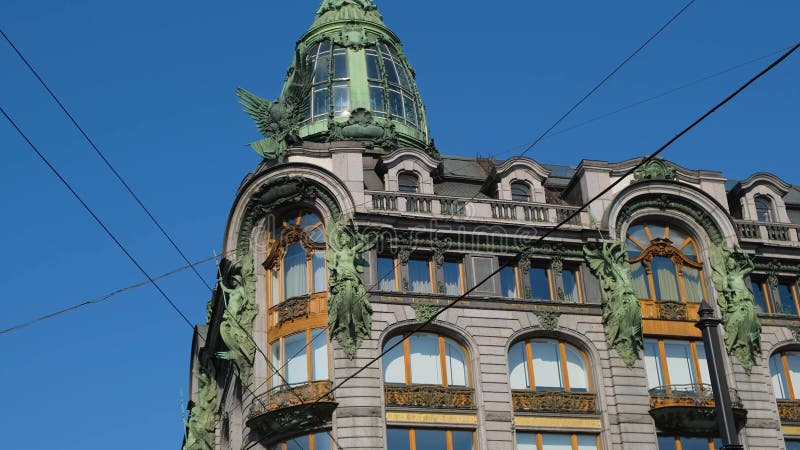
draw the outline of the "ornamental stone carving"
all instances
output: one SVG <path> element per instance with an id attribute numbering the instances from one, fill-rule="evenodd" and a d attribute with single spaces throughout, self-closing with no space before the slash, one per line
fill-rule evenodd
<path id="1" fill-rule="evenodd" d="M 574 392 L 552 391 L 512 390 L 512 398 L 515 411 L 534 412 L 563 413 L 572 413 L 597 414 L 596 394 L 591 393 L 580 393 Z"/>
<path id="2" fill-rule="evenodd" d="M 661 301 L 656 303 L 658 310 L 659 318 L 665 320 L 688 320 L 687 308 L 686 304 L 678 302 Z"/>
<path id="3" fill-rule="evenodd" d="M 656 159 L 648 162 L 634 171 L 634 182 L 644 181 L 645 180 L 677 180 L 677 176 L 675 168 L 669 166 L 663 161 Z"/>
<path id="4" fill-rule="evenodd" d="M 784 400 L 778 399 L 777 401 L 779 413 L 782 422 L 787 423 L 800 423 L 800 401 L 792 400 Z"/>
<path id="5" fill-rule="evenodd" d="M 455 387 L 447 387 L 426 385 L 418 386 L 392 385 L 386 385 L 384 389 L 385 393 L 386 407 L 406 407 L 440 409 L 475 409 L 474 392 L 473 388 Z"/>
<path id="6" fill-rule="evenodd" d="M 358 108 L 351 113 L 348 120 L 344 122 L 332 120 L 328 121 L 328 141 L 360 141 L 365 148 L 371 149 L 377 147 L 387 150 L 393 150 L 399 147 L 394 124 L 390 121 L 378 121 L 374 119 L 371 112 L 363 108 Z"/>
<path id="7" fill-rule="evenodd" d="M 558 326 L 558 321 L 560 314 L 555 312 L 549 311 L 542 311 L 534 314 L 538 315 L 537 316 L 539 321 L 539 327 L 545 330 L 550 331 L 555 330 Z"/>
<path id="8" fill-rule="evenodd" d="M 216 353 L 219 358 L 233 361 L 238 372 L 239 377 L 243 385 L 248 385 L 252 372 L 253 360 L 255 352 L 255 344 L 252 337 L 253 331 L 253 322 L 258 312 L 258 306 L 255 301 L 255 276 L 252 256 L 248 254 L 238 258 L 235 264 L 228 262 L 224 266 L 224 274 L 218 285 L 225 297 L 225 307 L 219 329 L 220 336 L 228 350 Z"/>
<path id="9" fill-rule="evenodd" d="M 428 304 L 424 303 L 413 303 L 411 308 L 415 311 L 416 321 L 423 323 L 428 322 L 441 308 L 435 305 Z"/>
<path id="10" fill-rule="evenodd" d="M 278 305 L 278 324 L 279 326 L 287 322 L 300 318 L 308 317 L 309 313 L 309 308 L 310 298 L 307 294 L 306 296 L 292 298 Z"/>

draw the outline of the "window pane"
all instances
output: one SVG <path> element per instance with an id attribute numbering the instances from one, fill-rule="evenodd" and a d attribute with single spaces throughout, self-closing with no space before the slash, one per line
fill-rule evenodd
<path id="1" fill-rule="evenodd" d="M 780 305 L 781 309 L 781 313 L 785 314 L 796 315 L 798 314 L 792 293 L 791 286 L 788 284 L 782 283 L 777 286 Z"/>
<path id="2" fill-rule="evenodd" d="M 526 351 L 526 343 L 523 341 L 515 344 L 510 348 L 509 353 L 510 384 L 512 389 L 529 389 L 530 385 L 527 362 Z"/>
<path id="3" fill-rule="evenodd" d="M 286 381 L 290 384 L 304 383 L 308 381 L 308 373 L 306 349 L 306 332 L 302 332 L 286 337 L 284 341 L 284 350 L 286 362 L 285 369 L 285 375 Z"/>
<path id="4" fill-rule="evenodd" d="M 571 435 L 549 434 L 542 434 L 542 450 L 572 450 L 572 444 Z"/>
<path id="5" fill-rule="evenodd" d="M 335 117 L 344 117 L 349 116 L 350 107 L 349 92 L 349 88 L 346 82 L 346 83 L 334 85 L 333 89 L 334 111 Z"/>
<path id="6" fill-rule="evenodd" d="M 384 57 L 383 61 L 386 72 L 387 80 L 391 83 L 398 84 L 399 79 L 395 70 L 395 66 L 392 60 L 388 58 Z"/>
<path id="7" fill-rule="evenodd" d="M 459 345 L 445 338 L 445 356 L 448 384 L 451 386 L 468 386 L 467 361 L 466 355 Z"/>
<path id="8" fill-rule="evenodd" d="M 414 193 L 418 192 L 418 187 L 419 183 L 418 178 L 415 174 L 411 173 L 402 173 L 398 175 L 398 182 L 399 192 Z"/>
<path id="9" fill-rule="evenodd" d="M 314 292 L 323 292 L 327 290 L 326 283 L 325 256 L 325 250 L 315 250 L 312 260 L 313 282 Z"/>
<path id="10" fill-rule="evenodd" d="M 798 386 L 796 389 L 800 390 L 800 354 L 794 353 L 786 353 L 787 361 L 789 372 L 789 376 L 793 387 Z"/>
<path id="11" fill-rule="evenodd" d="M 761 282 L 753 281 L 751 284 L 751 289 L 753 293 L 756 305 L 760 312 L 768 312 L 767 302 L 765 294 Z"/>
<path id="12" fill-rule="evenodd" d="M 445 262 L 443 266 L 445 293 L 449 295 L 458 295 L 462 293 L 461 284 L 460 263 L 456 262 Z"/>
<path id="13" fill-rule="evenodd" d="M 658 450 L 676 450 L 675 438 L 670 436 L 658 436 Z"/>
<path id="14" fill-rule="evenodd" d="M 273 269 L 270 271 L 271 277 L 271 289 L 272 305 L 277 305 L 281 300 L 279 292 L 279 280 L 277 271 Z"/>
<path id="15" fill-rule="evenodd" d="M 562 390 L 564 387 L 559 354 L 558 343 L 551 341 L 531 341 L 532 350 L 534 378 L 537 390 Z"/>
<path id="16" fill-rule="evenodd" d="M 286 441 L 286 446 L 287 450 L 289 449 L 298 450 L 310 450 L 310 442 L 309 435 L 302 436 Z"/>
<path id="17" fill-rule="evenodd" d="M 417 119 L 416 118 L 416 109 L 414 101 L 408 96 L 404 96 L 404 108 L 406 120 L 412 123 L 416 123 Z"/>
<path id="18" fill-rule="evenodd" d="M 651 265 L 657 298 L 658 300 L 679 301 L 680 299 L 675 264 L 668 258 L 660 256 L 653 257 Z"/>
<path id="19" fill-rule="evenodd" d="M 384 102 L 384 90 L 382 87 L 370 86 L 370 107 L 373 112 L 381 112 L 385 111 Z"/>
<path id="20" fill-rule="evenodd" d="M 447 445 L 446 432 L 442 430 L 415 429 L 415 438 L 416 448 L 420 450 L 447 450 Z"/>
<path id="21" fill-rule="evenodd" d="M 441 375 L 442 371 L 440 363 L 438 336 L 432 335 L 414 335 L 409 338 L 412 382 L 414 384 L 442 384 Z"/>
<path id="22" fill-rule="evenodd" d="M 577 435 L 578 443 L 578 450 L 597 450 L 597 436 L 583 435 Z"/>
<path id="23" fill-rule="evenodd" d="M 319 218 L 316 214 L 312 213 L 304 213 L 300 219 L 299 227 L 306 231 L 316 225 L 320 222 Z M 288 222 L 294 223 L 294 219 L 292 219 Z"/>
<path id="24" fill-rule="evenodd" d="M 379 257 L 377 267 L 377 275 L 379 278 L 379 289 L 383 291 L 392 291 L 396 290 L 395 265 L 393 258 Z"/>
<path id="25" fill-rule="evenodd" d="M 787 440 L 785 441 L 786 445 L 786 450 L 800 450 L 800 441 L 793 441 Z"/>
<path id="26" fill-rule="evenodd" d="M 398 429 L 388 428 L 387 431 L 387 450 L 410 450 L 409 429 Z"/>
<path id="27" fill-rule="evenodd" d="M 430 269 L 428 260 L 410 259 L 407 264 L 409 276 L 409 287 L 412 292 L 423 293 L 431 293 L 431 288 Z"/>
<path id="28" fill-rule="evenodd" d="M 515 270 L 513 267 L 504 267 L 500 272 L 501 292 L 501 296 L 508 298 L 518 298 L 516 279 Z"/>
<path id="29" fill-rule="evenodd" d="M 648 389 L 660 387 L 665 385 L 660 359 L 660 354 L 657 340 L 645 340 L 644 345 L 644 359 L 648 380 Z"/>
<path id="30" fill-rule="evenodd" d="M 584 392 L 588 391 L 588 375 L 583 357 L 578 351 L 569 346 L 565 346 L 565 351 L 567 359 L 567 369 L 570 386 L 571 391 Z"/>
<path id="31" fill-rule="evenodd" d="M 272 366 L 269 371 L 271 375 L 271 381 L 270 383 L 271 387 L 275 387 L 281 385 L 282 383 L 279 376 L 274 372 L 281 367 L 280 346 L 280 340 L 279 340 L 270 345 L 270 361 Z"/>
<path id="32" fill-rule="evenodd" d="M 695 342 L 699 368 L 700 368 L 700 380 L 697 381 L 704 384 L 711 384 L 711 379 L 706 356 L 703 343 L 699 341 Z"/>
<path id="33" fill-rule="evenodd" d="M 772 222 L 771 204 L 770 200 L 764 197 L 755 197 L 755 204 L 757 215 L 757 220 L 761 222 Z"/>
<path id="34" fill-rule="evenodd" d="M 709 442 L 708 438 L 689 438 L 681 437 L 680 440 L 682 450 L 709 450 Z"/>
<path id="35" fill-rule="evenodd" d="M 318 90 L 314 91 L 313 106 L 313 115 L 314 117 L 327 115 L 329 111 L 328 94 L 328 89 L 327 88 Z"/>
<path id="36" fill-rule="evenodd" d="M 398 117 L 403 118 L 403 111 L 402 96 L 397 91 L 389 90 L 389 108 L 392 115 Z"/>
<path id="37" fill-rule="evenodd" d="M 698 302 L 702 301 L 704 296 L 701 282 L 700 271 L 697 269 L 690 267 L 684 265 L 682 269 L 686 298 L 687 302 Z"/>
<path id="38" fill-rule="evenodd" d="M 474 450 L 473 431 L 452 431 L 453 450 Z"/>
<path id="39" fill-rule="evenodd" d="M 666 354 L 667 366 L 667 371 L 669 375 L 671 385 L 686 385 L 687 390 L 692 388 L 687 385 L 694 385 L 696 382 L 690 345 L 689 342 L 665 341 L 664 346 Z"/>
<path id="40" fill-rule="evenodd" d="M 377 56 L 374 52 L 374 50 L 366 50 L 366 54 L 367 74 L 369 79 L 375 80 L 379 79 L 379 71 L 378 60 Z"/>
<path id="41" fill-rule="evenodd" d="M 405 373 L 405 369 L 403 345 L 400 344 L 386 354 L 383 358 L 384 381 L 388 383 L 406 384 Z M 384 346 L 384 349 L 388 348 L 401 340 L 402 336 L 395 336 L 387 341 Z"/>
<path id="42" fill-rule="evenodd" d="M 512 182 L 510 186 L 511 188 L 511 192 L 512 200 L 517 201 L 529 202 L 531 200 L 530 195 L 530 190 L 527 184 L 520 182 Z"/>
<path id="43" fill-rule="evenodd" d="M 313 358 L 313 380 L 327 380 L 329 376 L 328 365 L 328 354 L 327 345 L 326 328 L 312 330 L 311 334 Z"/>
<path id="44" fill-rule="evenodd" d="M 334 68 L 334 79 L 348 78 L 347 50 L 343 49 L 338 49 L 338 48 L 334 50 L 334 58 L 333 62 Z"/>
<path id="45" fill-rule="evenodd" d="M 575 271 L 569 270 L 564 270 L 562 273 L 562 277 L 564 289 L 564 301 L 568 302 L 577 303 L 580 301 L 578 290 L 577 276 Z"/>
<path id="46" fill-rule="evenodd" d="M 778 353 L 769 359 L 769 364 L 772 383 L 774 394 L 777 399 L 789 399 L 789 394 L 786 379 L 783 368 L 781 357 Z"/>
<path id="47" fill-rule="evenodd" d="M 306 250 L 298 243 L 292 245 L 288 248 L 284 257 L 284 281 L 285 297 L 290 298 L 308 294 L 308 277 L 306 265 Z"/>
<path id="48" fill-rule="evenodd" d="M 329 58 L 328 54 L 318 56 L 316 63 L 313 83 L 323 83 L 328 81 L 329 67 Z"/>
<path id="49" fill-rule="evenodd" d="M 548 278 L 547 269 L 532 267 L 529 271 L 529 277 L 531 285 L 532 297 L 535 300 L 546 300 L 548 301 L 552 299 L 551 294 L 549 276 Z"/>
<path id="50" fill-rule="evenodd" d="M 630 264 L 632 279 L 637 296 L 640 299 L 650 299 L 651 295 L 650 294 L 649 281 L 644 266 L 640 263 Z"/>
<path id="51" fill-rule="evenodd" d="M 331 442 L 330 435 L 326 432 L 321 433 L 314 434 L 314 450 L 331 450 Z M 287 450 L 292 450 L 288 447 L 287 445 Z"/>
<path id="52" fill-rule="evenodd" d="M 516 438 L 517 450 L 538 450 L 536 439 L 536 435 L 533 433 L 526 433 L 516 432 Z"/>

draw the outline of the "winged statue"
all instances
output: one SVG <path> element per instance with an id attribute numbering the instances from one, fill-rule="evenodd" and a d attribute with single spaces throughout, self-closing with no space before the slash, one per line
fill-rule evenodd
<path id="1" fill-rule="evenodd" d="M 745 277 L 756 268 L 748 255 L 742 252 L 732 252 L 723 242 L 712 247 L 710 254 L 711 265 L 713 272 L 712 279 L 718 293 L 717 302 L 720 308 L 725 332 L 725 343 L 727 351 L 741 363 L 746 372 L 750 373 L 761 352 L 761 344 L 760 340 L 761 328 L 757 313 L 753 295 L 746 285 Z"/>
<path id="2" fill-rule="evenodd" d="M 360 234 L 351 218 L 339 217 L 330 221 L 327 227 L 326 238 L 328 249 L 326 255 L 329 271 L 329 279 L 328 326 L 331 336 L 337 340 L 349 358 L 353 358 L 362 340 L 369 337 L 372 325 L 372 310 L 366 290 L 360 276 L 366 263 L 362 256 L 362 252 L 371 249 L 377 241 L 377 236 Z"/>
<path id="3" fill-rule="evenodd" d="M 639 351 L 643 348 L 642 323 L 642 318 L 640 305 L 636 295 L 629 266 L 626 259 L 625 245 L 621 242 L 610 243 L 604 242 L 600 250 L 594 250 L 588 247 L 584 247 L 584 254 L 591 270 L 599 280 L 603 292 L 604 302 L 602 316 L 609 345 L 617 350 L 627 365 L 632 367 L 639 355 Z"/>
<path id="4" fill-rule="evenodd" d="M 219 281 L 219 286 L 225 295 L 226 302 L 220 325 L 220 335 L 228 350 L 216 353 L 219 358 L 234 361 L 238 369 L 242 383 L 247 383 L 252 372 L 252 368 L 255 351 L 255 345 L 252 339 L 252 332 L 253 322 L 258 313 L 258 307 L 255 302 L 255 277 L 252 257 L 248 254 L 242 257 L 234 264 L 226 264 L 225 277 Z"/>
<path id="5" fill-rule="evenodd" d="M 298 144 L 302 141 L 298 133 L 302 121 L 307 117 L 310 107 L 310 97 L 313 75 L 313 68 L 309 57 L 303 54 L 298 50 L 284 91 L 280 97 L 274 101 L 270 101 L 254 94 L 242 88 L 237 88 L 236 93 L 244 111 L 253 118 L 259 131 L 266 137 L 249 145 L 264 158 L 273 159 L 280 163 L 285 162 L 286 152 L 289 145 Z"/>

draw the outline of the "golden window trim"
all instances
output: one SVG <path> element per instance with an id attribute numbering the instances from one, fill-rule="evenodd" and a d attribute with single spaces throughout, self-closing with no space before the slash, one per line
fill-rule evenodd
<path id="1" fill-rule="evenodd" d="M 645 267 L 648 273 L 651 274 L 651 264 L 654 257 L 659 256 L 670 258 L 675 265 L 678 275 L 682 275 L 682 267 L 685 265 L 699 270 L 703 268 L 703 264 L 692 260 L 683 254 L 683 252 L 674 246 L 671 240 L 664 238 L 654 238 L 648 247 L 643 250 L 638 257 L 629 259 L 629 262 L 633 264 L 641 262 Z"/>

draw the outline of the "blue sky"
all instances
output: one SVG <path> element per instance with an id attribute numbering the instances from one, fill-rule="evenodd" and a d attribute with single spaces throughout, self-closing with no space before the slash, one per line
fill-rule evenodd
<path id="1" fill-rule="evenodd" d="M 96 0 L 56 1 L 4 0 L 0 6 L 0 27 L 10 35 L 193 261 L 218 253 L 229 208 L 241 178 L 259 162 L 245 144 L 258 138 L 256 128 L 238 106 L 233 91 L 238 85 L 269 98 L 277 97 L 297 39 L 311 22 L 319 1 L 160 1 L 112 2 Z M 684 4 L 676 1 L 558 1 L 465 2 L 409 0 L 376 1 L 388 24 L 400 37 L 417 74 L 433 137 L 442 153 L 485 156 L 518 153 Z M 181 443 L 181 414 L 186 398 L 191 330 L 150 286 L 1 337 L 0 380 L 4 381 L 3 447 L 17 449 L 177 449 Z M 7 257 L 2 260 L 2 328 L 143 280 L 140 274 L 42 164 L 7 123 L 0 123 L 0 204 L 5 212 L 0 228 Z M 562 125 L 563 129 L 792 45 L 796 40 L 800 3 L 792 0 L 761 1 L 699 1 Z M 5 44 L 0 41 L 0 102 L 152 275 L 184 265 Z M 794 56 L 663 154 L 687 168 L 723 170 L 733 180 L 761 170 L 795 183 L 797 179 L 800 55 Z M 542 162 L 576 165 L 582 158 L 617 161 L 649 153 L 769 62 L 767 58 L 541 142 L 529 155 Z M 161 285 L 194 322 L 203 322 L 208 291 L 189 271 L 165 279 Z M 214 264 L 205 264 L 200 271 L 212 283 Z"/>

